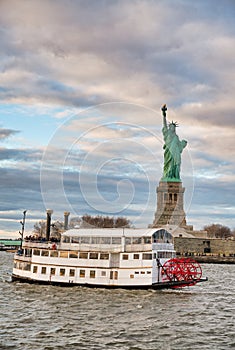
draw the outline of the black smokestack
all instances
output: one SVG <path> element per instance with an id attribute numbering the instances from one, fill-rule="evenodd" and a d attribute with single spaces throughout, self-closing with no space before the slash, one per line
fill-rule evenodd
<path id="1" fill-rule="evenodd" d="M 48 209 L 47 212 L 47 217 L 46 232 L 46 240 L 48 241 L 50 240 L 50 236 L 51 220 L 51 216 L 53 212 L 53 210 Z"/>

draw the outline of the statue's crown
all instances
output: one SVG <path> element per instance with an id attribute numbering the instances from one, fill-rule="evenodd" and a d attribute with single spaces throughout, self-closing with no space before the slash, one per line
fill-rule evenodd
<path id="1" fill-rule="evenodd" d="M 174 122 L 173 119 L 171 123 L 168 123 L 169 126 L 172 125 L 176 127 L 178 127 L 179 126 L 177 122 Z"/>

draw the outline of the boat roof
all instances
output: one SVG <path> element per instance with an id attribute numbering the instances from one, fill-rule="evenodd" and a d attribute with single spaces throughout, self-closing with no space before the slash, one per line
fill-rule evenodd
<path id="1" fill-rule="evenodd" d="M 119 237 L 123 236 L 128 237 L 151 237 L 153 234 L 162 230 L 166 231 L 166 229 L 164 228 L 142 228 L 138 229 L 134 228 L 79 228 L 77 229 L 70 229 L 66 231 L 61 235 L 63 236 L 72 237 L 89 236 L 105 237 L 103 236 L 111 237 Z"/>

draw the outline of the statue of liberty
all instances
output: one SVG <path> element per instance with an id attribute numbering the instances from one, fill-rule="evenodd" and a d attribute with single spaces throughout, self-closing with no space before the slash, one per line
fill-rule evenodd
<path id="1" fill-rule="evenodd" d="M 180 175 L 181 158 L 181 154 L 183 150 L 187 145 L 187 141 L 184 140 L 180 141 L 178 135 L 177 137 L 176 131 L 177 123 L 172 121 L 167 127 L 166 114 L 167 108 L 165 104 L 162 108 L 163 118 L 163 127 L 162 131 L 165 143 L 163 147 L 164 151 L 164 165 L 163 176 L 161 181 L 170 182 L 181 182 Z"/>

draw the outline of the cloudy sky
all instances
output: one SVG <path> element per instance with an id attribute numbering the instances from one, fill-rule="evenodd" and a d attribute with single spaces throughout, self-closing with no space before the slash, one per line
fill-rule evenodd
<path id="1" fill-rule="evenodd" d="M 156 188 L 162 175 L 163 151 L 161 106 L 166 103 L 168 107 L 167 118 L 178 122 L 177 134 L 189 142 L 182 156 L 181 178 L 185 189 L 185 208 L 188 223 L 199 229 L 207 224 L 218 223 L 234 228 L 235 224 L 235 118 L 235 2 L 231 0 L 163 0 L 130 0 L 95 0 L 91 1 L 69 0 L 0 0 L 0 185 L 1 189 L 0 206 L 0 234 L 4 236 L 19 232 L 23 210 L 27 209 L 26 231 L 30 231 L 34 222 L 45 218 L 45 209 L 54 209 L 53 220 L 62 219 L 64 210 L 71 211 L 71 217 L 82 215 L 86 213 L 117 216 L 126 216 L 138 227 L 152 223 L 156 206 Z"/>

